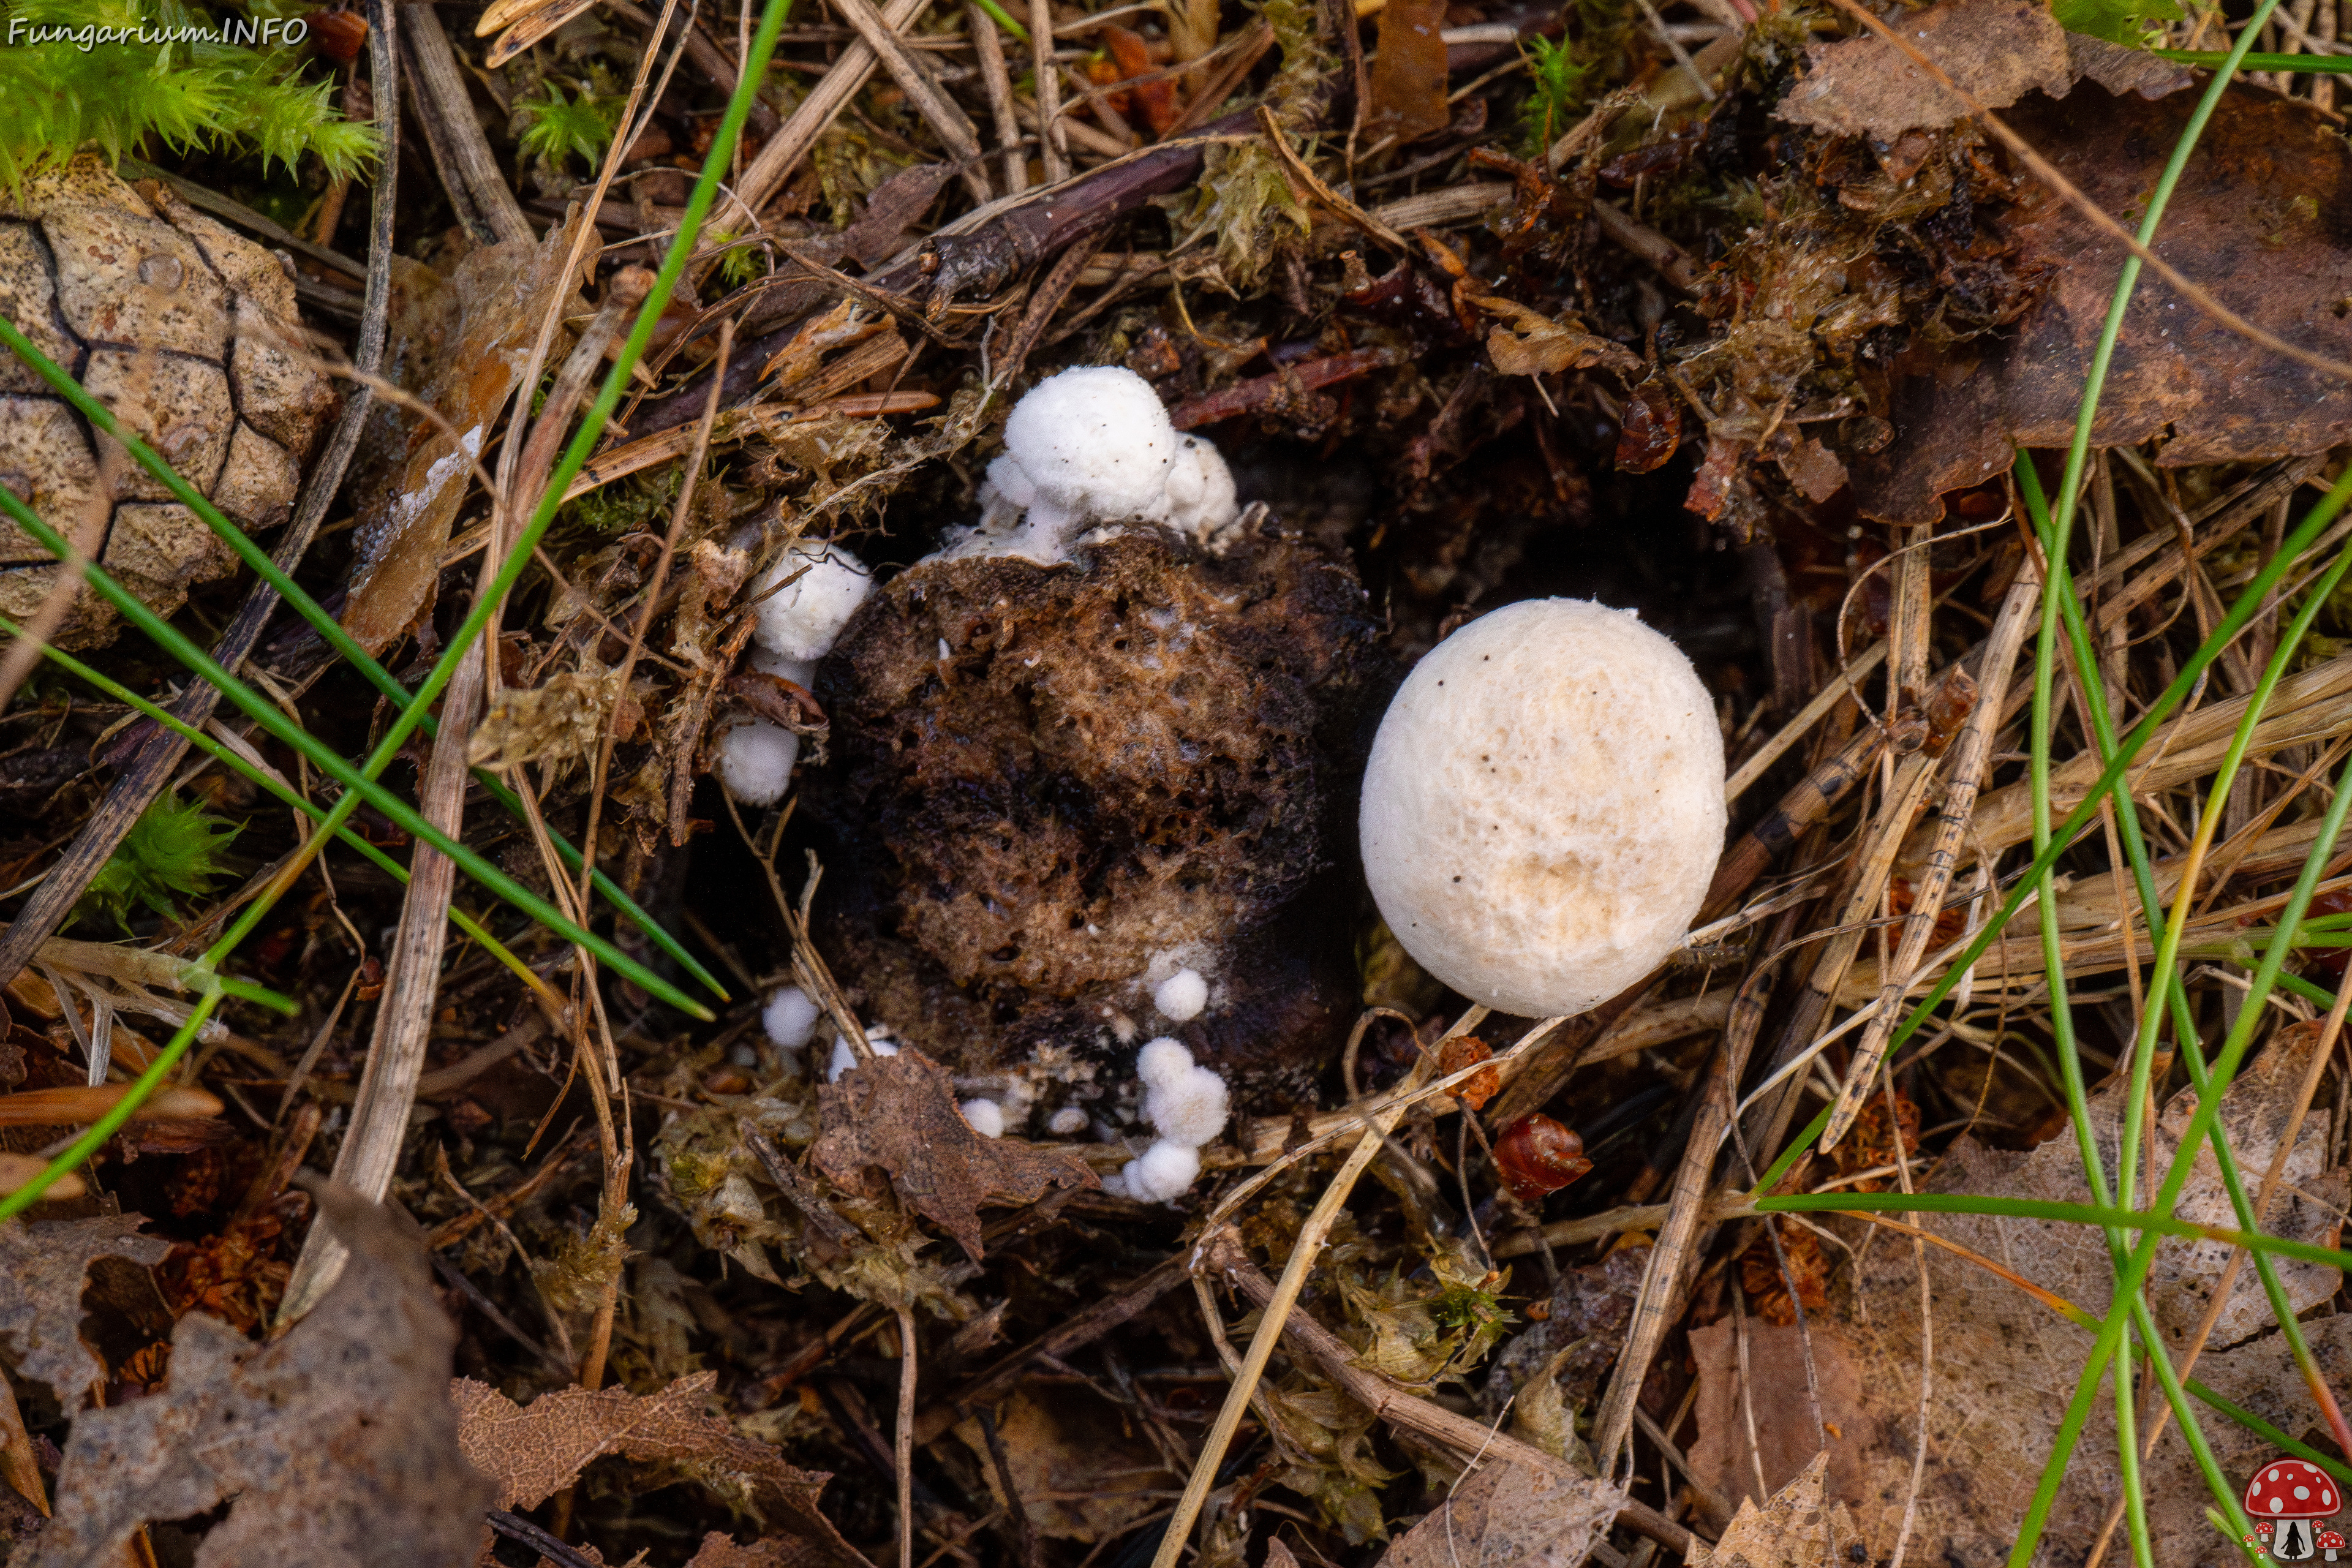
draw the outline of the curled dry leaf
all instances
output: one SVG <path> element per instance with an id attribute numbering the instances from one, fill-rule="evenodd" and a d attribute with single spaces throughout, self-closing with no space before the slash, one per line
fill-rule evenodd
<path id="1" fill-rule="evenodd" d="M 1377 52 L 1370 62 L 1370 101 L 1364 121 L 1365 135 L 1370 142 L 1390 137 L 1407 142 L 1448 126 L 1446 49 L 1442 36 L 1447 12 L 1444 0 L 1391 0 L 1379 15 Z"/>
<path id="2" fill-rule="evenodd" d="M 457 1443 L 468 1461 L 493 1479 L 498 1508 L 531 1509 L 574 1481 L 589 1461 L 609 1455 L 682 1467 L 758 1516 L 782 1524 L 829 1562 L 864 1568 L 865 1560 L 821 1511 L 816 1500 L 830 1475 L 801 1470 L 784 1462 L 772 1447 L 744 1436 L 705 1411 L 717 1374 L 706 1373 L 677 1380 L 653 1395 L 639 1396 L 624 1388 L 561 1390 L 520 1407 L 483 1383 L 459 1378 L 449 1390 L 458 1414 Z"/>
<path id="3" fill-rule="evenodd" d="M 1053 1189 L 1099 1185 L 1089 1167 L 1073 1156 L 1043 1150 L 1013 1138 L 986 1139 L 974 1131 L 958 1110 L 952 1077 L 936 1061 L 910 1047 L 864 1064 L 821 1089 L 820 1105 L 824 1130 L 813 1147 L 814 1162 L 835 1182 L 855 1187 L 869 1166 L 884 1170 L 902 1201 L 950 1233 L 974 1262 L 984 1257 L 978 1209 L 984 1205 L 1033 1204 Z"/>
<path id="4" fill-rule="evenodd" d="M 120 1215 L 51 1223 L 11 1224 L 0 1227 L 0 1345 L 17 1372 L 48 1384 L 66 1411 L 77 1411 L 88 1401 L 89 1389 L 103 1376 L 103 1368 L 80 1340 L 81 1301 L 89 1266 L 98 1258 L 120 1258 L 145 1267 L 160 1263 L 171 1249 L 168 1241 L 135 1234 L 147 1221 L 138 1215 Z"/>
<path id="5" fill-rule="evenodd" d="M 1491 329 L 1486 344 L 1496 370 L 1509 376 L 1556 374 L 1598 366 L 1613 370 L 1632 378 L 1643 370 L 1642 359 L 1619 344 L 1586 332 L 1572 316 L 1556 321 L 1513 301 L 1491 297 L 1475 297 L 1475 304 L 1507 323 Z"/>
<path id="6" fill-rule="evenodd" d="M 1907 1558 L 1973 1567 L 2005 1561 L 2093 1336 L 1982 1266 L 1933 1244 L 1924 1249 L 1932 1300 L 1933 1372 L 1925 1466 Z M 1913 1243 L 1888 1234 L 1862 1247 L 1858 1222 L 1833 1219 L 1862 1258 L 1832 1276 L 1829 1308 L 1806 1319 L 1829 1448 L 1829 1494 L 1851 1505 L 1874 1558 L 1890 1555 L 1909 1499 L 1920 1425 L 1921 1289 Z M 1816 1447 L 1801 1330 L 1749 1324 L 1746 1361 L 1758 1442 L 1751 1452 L 1732 1323 L 1692 1333 L 1701 1382 L 1693 1468 L 1727 1496 L 1755 1495 L 1759 1458 L 1767 1487 L 1780 1488 L 1812 1460 Z M 2325 1427 L 2249 1267 L 2242 1270 L 2194 1375 L 2217 1392 L 2291 1434 Z M 1990 1215 L 1904 1215 L 2091 1312 L 2105 1315 L 2114 1278 L 2101 1232 L 2090 1227 Z M 1924 1191 L 2088 1202 L 2071 1133 L 2022 1154 L 1990 1151 L 1962 1138 L 1922 1185 Z M 2222 1118 L 2243 1170 L 2267 1171 L 2314 1047 L 2315 1031 L 2291 1027 L 2242 1074 L 2223 1100 Z M 2069 1562 L 2097 1534 L 2118 1486 L 2111 1401 L 2098 1398 L 2056 1500 L 2040 1562 Z M 2214 1540 L 2202 1512 L 2210 1499 L 2185 1447 L 2168 1437 L 2143 1469 L 2157 1562 L 2205 1562 Z M 2345 1192 L 2342 1173 L 2322 1174 L 2329 1118 L 2315 1110 L 2305 1121 L 2264 1229 L 2289 1237 L 2334 1246 Z M 2152 1313 L 2177 1359 L 2200 1319 L 2227 1251 L 2217 1243 L 2165 1241 L 2147 1287 Z M 2326 1380 L 2339 1388 L 2352 1376 L 2352 1319 L 2337 1317 L 2305 1325 Z M 2208 1150 L 2195 1167 L 2175 1212 L 2185 1219 L 2229 1224 L 2227 1198 Z M 2234 1422 L 2201 1422 L 2226 1474 L 2242 1477 L 2274 1455 Z M 2336 1271 L 2282 1258 L 2278 1268 L 2292 1307 L 2302 1313 L 2334 1295 Z M 2164 1170 L 2193 1100 L 2187 1093 L 2169 1103 L 2152 1131 L 2154 1170 Z M 2125 1088 L 2095 1096 L 2090 1115 L 2111 1173 Z"/>
<path id="7" fill-rule="evenodd" d="M 997 1427 L 1017 1497 L 1008 1497 L 979 1420 L 963 1421 L 953 1430 L 972 1454 L 998 1506 L 1024 1508 L 1034 1531 L 1045 1537 L 1089 1543 L 1121 1533 L 1160 1507 L 1170 1488 L 1181 1488 L 1183 1476 L 1167 1471 L 1164 1458 L 1117 1408 L 1100 1400 L 1036 1399 L 1016 1390 L 996 1412 Z"/>
<path id="8" fill-rule="evenodd" d="M 321 1217 L 352 1253 L 341 1278 L 314 1310 L 273 1344 L 257 1345 L 211 1318 L 192 1312 L 176 1325 L 167 1386 L 127 1406 L 86 1412 L 76 1419 L 57 1484 L 56 1516 L 30 1560 L 34 1568 L 70 1568 L 101 1560 L 144 1523 L 198 1516 L 235 1497 L 226 1519 L 206 1535 L 194 1558 L 198 1568 L 272 1568 L 329 1562 L 404 1568 L 459 1568 L 472 1563 L 491 1488 L 460 1456 L 446 1386 L 457 1331 L 440 1307 L 421 1239 L 411 1222 L 336 1184 L 316 1186 Z"/>
<path id="9" fill-rule="evenodd" d="M 1687 1560 L 1690 1568 L 1852 1568 L 1848 1549 L 1862 1542 L 1861 1531 L 1843 1503 L 1822 1501 L 1828 1458 L 1825 1453 L 1816 1455 L 1805 1469 L 1759 1509 L 1753 1500 L 1745 1500 L 1727 1530 L 1711 1549 L 1701 1545 Z"/>
<path id="10" fill-rule="evenodd" d="M 536 246 L 517 238 L 475 250 L 461 261 L 446 289 L 454 302 L 454 333 L 440 312 L 453 308 L 447 300 L 403 319 L 416 341 L 393 345 L 390 352 L 421 400 L 440 413 L 451 428 L 406 414 L 407 447 L 382 484 L 353 486 L 359 500 L 355 542 L 359 557 L 343 617 L 344 627 L 370 652 L 379 652 L 408 628 L 429 605 L 441 568 L 441 554 L 493 423 L 516 387 L 544 316 L 563 290 L 572 228 L 558 225 Z"/>
<path id="11" fill-rule="evenodd" d="M 740 1545 L 724 1534 L 709 1533 L 687 1568 L 802 1568 L 828 1560 L 808 1543 L 787 1538 L 769 1538 Z"/>
<path id="12" fill-rule="evenodd" d="M 1423 1518 L 1382 1558 L 1382 1568 L 1455 1568 L 1461 1564 L 1483 1563 L 1501 1568 L 1576 1568 L 1586 1562 L 1595 1542 L 1604 1539 L 1625 1499 L 1622 1489 L 1596 1479 L 1577 1479 L 1507 1462 L 1489 1462 L 1461 1479 L 1444 1505 Z"/>

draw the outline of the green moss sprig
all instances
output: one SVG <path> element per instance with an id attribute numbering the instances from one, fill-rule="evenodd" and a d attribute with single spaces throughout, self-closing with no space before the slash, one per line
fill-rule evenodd
<path id="1" fill-rule="evenodd" d="M 346 121 L 332 104 L 332 81 L 308 74 L 311 56 L 298 44 L 303 29 L 298 19 L 258 5 L 251 15 L 217 16 L 174 0 L 7 0 L 0 8 L 0 180 L 13 192 L 28 177 L 93 142 L 112 160 L 151 140 L 173 153 L 225 144 L 257 151 L 266 161 L 292 164 L 306 155 L 317 155 L 331 176 L 354 174 L 377 156 L 379 142 L 373 127 Z"/>

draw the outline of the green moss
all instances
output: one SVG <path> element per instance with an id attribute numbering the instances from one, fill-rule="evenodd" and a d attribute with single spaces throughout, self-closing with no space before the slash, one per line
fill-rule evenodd
<path id="1" fill-rule="evenodd" d="M 308 75 L 309 51 L 277 43 L 292 26 L 273 6 L 219 16 L 171 0 L 15 0 L 0 10 L 7 47 L 0 48 L 0 180 L 15 190 L 24 179 L 93 143 L 112 160 L 150 142 L 175 153 L 224 144 L 257 151 L 266 163 L 291 163 L 316 154 L 333 176 L 356 174 L 378 155 L 373 128 L 345 121 L 333 106 L 331 80 Z"/>
<path id="2" fill-rule="evenodd" d="M 524 124 L 519 140 L 521 152 L 550 165 L 560 165 L 574 154 L 593 168 L 614 136 L 626 99 L 622 95 L 598 93 L 590 83 L 574 83 L 576 96 L 567 99 L 562 82 L 551 78 L 543 83 L 543 96 L 519 100 L 514 109 Z"/>
<path id="3" fill-rule="evenodd" d="M 130 935 L 129 916 L 141 907 L 173 921 L 180 917 L 174 896 L 201 896 L 225 870 L 218 862 L 221 852 L 242 828 L 205 811 L 201 803 L 166 795 L 148 807 L 82 896 L 76 912 L 85 919 L 110 919 Z"/>

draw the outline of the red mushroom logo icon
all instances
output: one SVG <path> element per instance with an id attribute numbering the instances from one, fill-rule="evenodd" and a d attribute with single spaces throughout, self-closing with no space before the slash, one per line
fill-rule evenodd
<path id="1" fill-rule="evenodd" d="M 2336 1514 L 2344 1503 L 2336 1482 L 2317 1467 L 2301 1460 L 2281 1459 L 2265 1466 L 2249 1483 L 2243 1503 L 2250 1517 L 2273 1524 L 2270 1554 L 2281 1561 L 2306 1561 L 2318 1557 L 2323 1544 L 2314 1522 Z M 2342 1549 L 2340 1537 L 2331 1531 L 2326 1533 L 2336 1544 L 2329 1548 L 2331 1553 Z"/>
<path id="2" fill-rule="evenodd" d="M 2347 1543 L 2344 1535 L 2332 1528 L 2319 1532 L 2317 1544 L 2326 1561 L 2332 1562 L 2338 1561 L 2338 1553 L 2347 1551 Z"/>

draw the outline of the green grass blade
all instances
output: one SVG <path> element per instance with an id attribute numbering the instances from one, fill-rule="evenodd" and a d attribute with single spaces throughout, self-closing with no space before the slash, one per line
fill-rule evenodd
<path id="1" fill-rule="evenodd" d="M 1772 1195 L 1757 1199 L 1752 1205 L 1757 1212 L 1831 1212 L 1945 1213 L 2074 1224 L 2143 1232 L 2142 1248 L 2151 1248 L 2158 1238 L 2167 1236 L 2220 1242 L 2343 1270 L 2352 1270 L 2352 1253 L 2265 1234 L 2182 1220 L 2168 1214 L 2116 1206 L 1963 1194 L 1832 1193 Z M 2189 1162 L 2182 1161 L 2179 1166 L 2185 1177 Z"/>
<path id="2" fill-rule="evenodd" d="M 600 937 L 574 924 L 560 911 L 437 827 L 392 791 L 363 773 L 212 660 L 209 656 L 122 587 L 93 562 L 84 563 L 83 578 L 127 619 L 194 673 L 211 683 L 268 731 L 343 784 L 347 793 L 322 824 L 331 834 L 341 827 L 362 798 L 415 837 L 446 855 L 473 879 L 572 942 L 584 947 L 644 988 L 686 1012 L 709 1020 L 713 1016 L 706 1007 Z M 14 494 L 0 486 L 0 508 L 29 535 L 64 560 L 67 542 Z M 257 899 L 206 956 L 215 963 L 266 914 L 270 901 Z"/>
<path id="3" fill-rule="evenodd" d="M 121 443 L 135 460 L 201 519 L 342 658 L 396 705 L 411 706 L 415 695 L 344 631 L 343 626 L 233 522 L 138 437 L 122 429 L 109 409 L 37 348 L 5 316 L 0 314 L 0 342 L 94 425 Z M 711 973 L 602 871 L 594 873 L 595 888 L 660 948 L 723 1001 L 730 994 Z M 473 769 L 472 773 L 519 822 L 527 816 L 513 791 L 488 769 Z M 559 835 L 549 834 L 559 854 L 575 870 L 583 861 L 582 852 Z M 437 733 L 437 719 L 426 713 L 417 721 L 427 734 Z"/>
<path id="4" fill-rule="evenodd" d="M 2303 74 L 2352 74 L 2352 57 L 2336 55 L 2248 53 L 2237 61 L 2239 68 L 2261 72 L 2283 72 Z M 2217 68 L 2231 60 L 2230 53 L 2158 48 L 2146 51 L 2158 58 L 2196 68 Z"/>
<path id="5" fill-rule="evenodd" d="M 2302 919 L 2326 861 L 2333 852 L 2352 804 L 2352 762 L 2338 779 L 2315 845 L 2286 901 L 2277 936 L 2265 948 L 2236 1022 L 2198 1093 L 2198 1103 L 2152 1205 L 2155 1215 L 2169 1215 L 2200 1151 L 2218 1127 L 2221 1095 L 2241 1068 L 2291 945 L 2292 932 Z M 2011 1568 L 2022 1568 L 2031 1562 L 2082 1423 L 2074 1418 L 2077 1405 L 2084 1407 L 2116 1352 L 2132 1302 L 2144 1283 L 2167 1223 L 2141 1216 L 2142 1237 L 2116 1281 L 2116 1300 L 2084 1368 L 2061 1429 L 2021 1525 Z M 2234 1230 L 2213 1238 L 2252 1248 L 2270 1240 Z M 2242 1518 L 2234 1498 L 2228 1501 L 2230 1517 Z M 2194 1049 L 2193 1038 L 2183 1042 L 2184 1057 Z"/>
<path id="6" fill-rule="evenodd" d="M 136 1113 L 182 1058 L 220 1002 L 220 993 L 213 992 L 201 996 L 191 1014 L 118 1103 L 24 1186 L 0 1199 L 0 1222 L 14 1217 L 36 1202 L 60 1177 L 82 1164 Z"/>
<path id="7" fill-rule="evenodd" d="M 43 655 L 107 696 L 128 706 L 175 733 L 191 745 L 286 804 L 323 825 L 329 816 L 327 809 L 308 799 L 272 773 L 253 766 L 245 757 L 163 709 L 52 645 L 43 645 Z M 447 915 L 462 932 L 535 989 L 546 991 L 545 981 L 467 914 L 453 904 Z M 334 828 L 337 839 L 404 887 L 409 879 L 409 868 L 346 826 Z M 216 982 L 226 993 L 249 1000 L 261 999 L 249 994 L 258 989 L 223 976 Z M 0 633 L 21 637 L 22 627 L 0 616 Z M 290 999 L 285 1000 L 288 1011 L 298 1010 Z"/>

